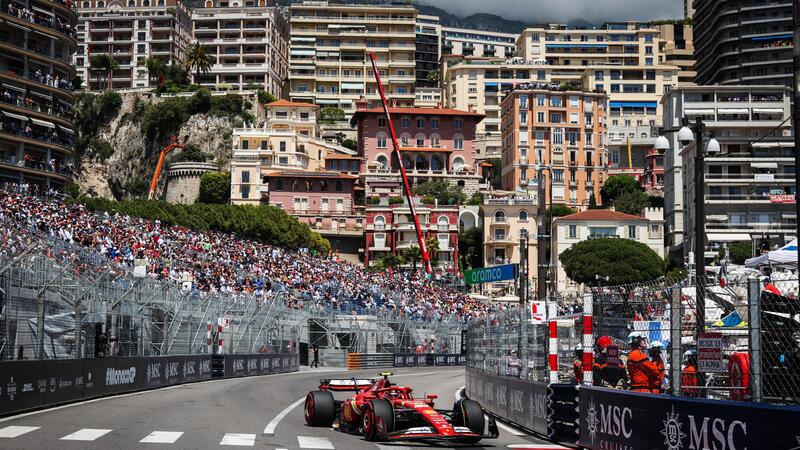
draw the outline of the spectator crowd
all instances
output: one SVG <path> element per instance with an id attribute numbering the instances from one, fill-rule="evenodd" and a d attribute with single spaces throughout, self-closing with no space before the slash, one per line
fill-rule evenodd
<path id="1" fill-rule="evenodd" d="M 305 249 L 289 250 L 222 232 L 193 230 L 120 214 L 94 213 L 79 204 L 68 204 L 58 198 L 32 195 L 45 193 L 34 187 L 14 185 L 0 191 L 0 222 L 3 226 L 0 252 L 11 254 L 18 252 L 33 241 L 47 239 L 78 246 L 104 259 L 115 272 L 133 271 L 137 275 L 179 284 L 186 291 L 245 293 L 264 298 L 278 292 L 292 292 L 292 306 L 296 308 L 331 307 L 343 310 L 358 310 L 367 314 L 382 310 L 395 310 L 410 318 L 432 319 L 454 315 L 464 319 L 482 316 L 492 311 L 491 307 L 454 290 L 437 284 L 418 273 L 399 273 L 371 272 L 360 266 L 341 261 L 332 256 L 317 256 Z"/>

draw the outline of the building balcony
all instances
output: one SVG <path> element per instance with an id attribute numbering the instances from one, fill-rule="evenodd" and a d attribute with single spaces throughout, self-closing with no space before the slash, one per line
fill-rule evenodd
<path id="1" fill-rule="evenodd" d="M 54 167 L 46 163 L 34 163 L 21 161 L 17 161 L 14 157 L 6 156 L 0 156 L 0 168 L 10 169 L 32 175 L 39 175 L 55 176 L 64 180 L 65 181 L 70 181 L 73 177 L 72 171 L 62 165 Z"/>
<path id="2" fill-rule="evenodd" d="M 514 243 L 512 240 L 511 236 L 507 234 L 503 235 L 491 235 L 489 236 L 487 241 L 486 242 L 490 244 L 510 244 Z"/>

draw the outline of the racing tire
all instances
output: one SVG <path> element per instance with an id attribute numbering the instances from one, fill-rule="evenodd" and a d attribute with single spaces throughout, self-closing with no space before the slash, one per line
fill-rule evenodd
<path id="1" fill-rule="evenodd" d="M 362 417 L 362 428 L 365 439 L 369 441 L 381 441 L 386 439 L 387 434 L 394 430 L 394 410 L 392 406 L 388 401 L 381 399 L 375 399 L 370 402 L 368 407 Z"/>
<path id="2" fill-rule="evenodd" d="M 485 429 L 485 416 L 482 408 L 477 401 L 469 399 L 463 399 L 454 406 L 455 415 L 460 421 L 460 425 L 466 427 L 472 432 L 481 435 L 477 437 L 468 437 L 458 440 L 464 443 L 476 443 L 481 440 Z"/>
<path id="3" fill-rule="evenodd" d="M 304 415 L 306 423 L 310 426 L 328 427 L 332 425 L 336 416 L 336 404 L 333 396 L 331 392 L 318 390 L 316 391 L 310 391 L 307 395 L 305 402 Z"/>

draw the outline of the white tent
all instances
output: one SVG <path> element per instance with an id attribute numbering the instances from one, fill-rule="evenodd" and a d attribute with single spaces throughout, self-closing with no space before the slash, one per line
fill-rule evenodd
<path id="1" fill-rule="evenodd" d="M 781 248 L 756 257 L 746 260 L 745 265 L 748 267 L 755 267 L 767 265 L 797 265 L 798 261 L 798 240 L 794 239 L 793 241 Z"/>

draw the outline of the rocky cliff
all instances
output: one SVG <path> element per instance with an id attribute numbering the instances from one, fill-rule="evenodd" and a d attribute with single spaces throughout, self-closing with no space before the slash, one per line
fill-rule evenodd
<path id="1" fill-rule="evenodd" d="M 231 139 L 233 128 L 248 125 L 263 125 L 263 113 L 255 94 L 241 96 L 236 94 L 216 95 L 204 90 L 196 93 L 186 93 L 171 97 L 160 97 L 150 93 L 82 93 L 76 105 L 76 126 L 79 136 L 76 152 L 77 185 L 81 193 L 113 199 L 145 195 L 157 164 L 160 149 L 167 144 L 171 135 L 185 139 L 186 149 L 176 151 L 167 157 L 167 161 L 203 160 L 217 164 L 221 170 L 229 170 L 232 144 Z M 165 178 L 161 177 L 161 188 Z"/>

